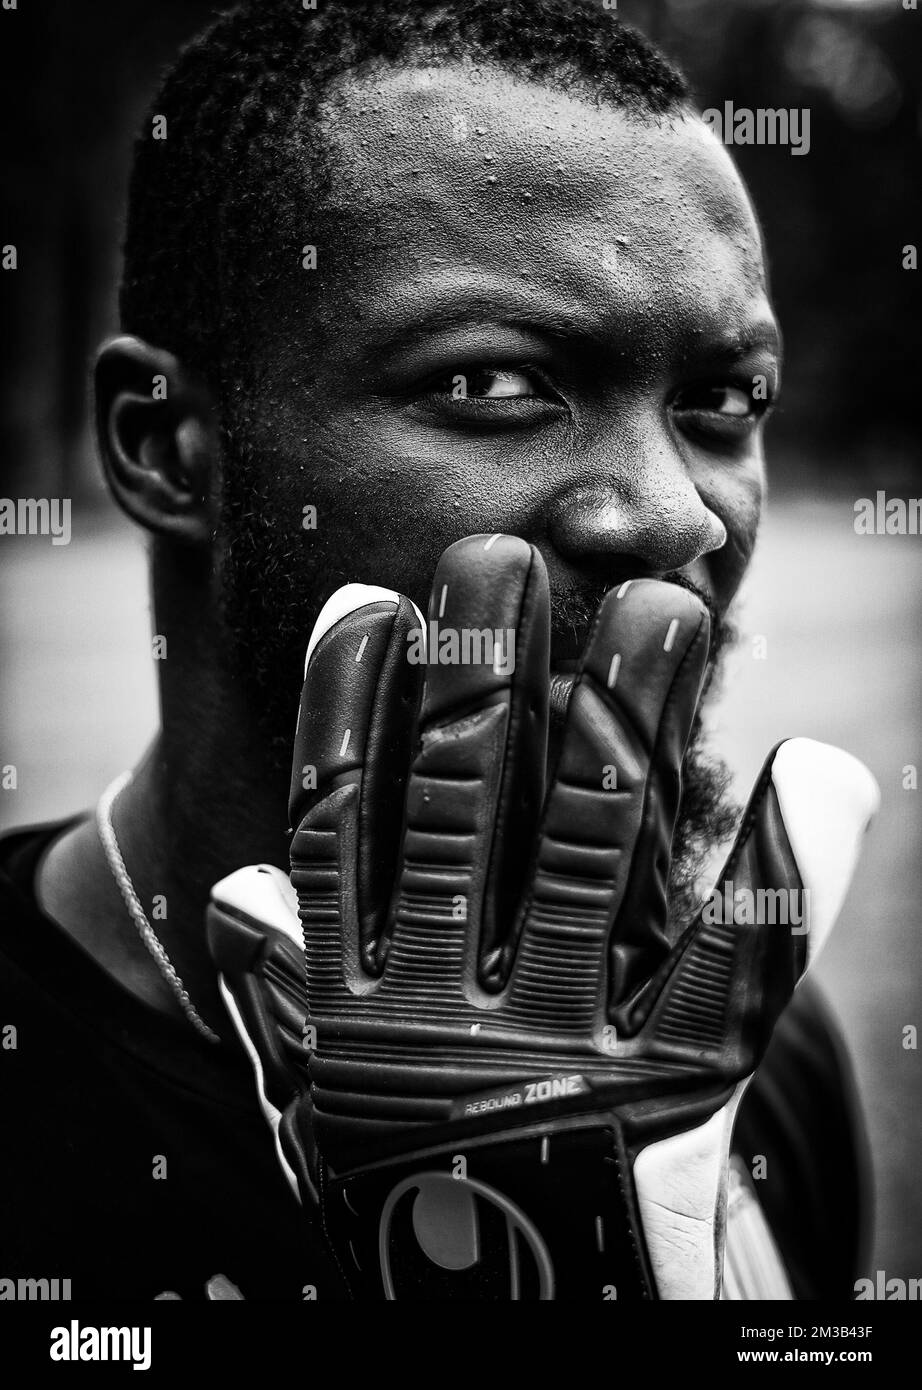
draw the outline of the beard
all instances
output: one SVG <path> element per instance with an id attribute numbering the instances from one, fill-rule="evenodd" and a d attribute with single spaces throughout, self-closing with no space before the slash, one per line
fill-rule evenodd
<path id="1" fill-rule="evenodd" d="M 225 481 L 220 523 L 223 543 L 222 612 L 230 674 L 241 692 L 265 755 L 267 778 L 288 779 L 306 645 L 319 602 L 307 605 L 295 578 L 304 568 L 303 544 L 275 521 L 263 465 L 247 442 L 247 429 L 224 428 Z M 716 611 L 709 597 L 680 572 L 659 576 L 695 594 L 707 606 L 711 621 L 711 640 L 705 680 L 682 765 L 681 792 L 673 840 L 668 887 L 667 938 L 674 943 L 700 906 L 703 873 L 716 847 L 730 839 L 739 820 L 740 809 L 728 792 L 732 775 L 724 762 L 709 749 L 704 720 L 707 702 L 714 695 L 723 660 L 737 638 L 732 622 Z M 580 651 L 599 605 L 611 586 L 594 580 L 577 591 L 551 591 L 552 650 Z M 551 674 L 548 770 L 550 779 L 561 745 L 571 678 Z M 374 575 L 356 575 L 348 549 L 322 556 L 324 594 L 353 579 L 374 583 Z"/>

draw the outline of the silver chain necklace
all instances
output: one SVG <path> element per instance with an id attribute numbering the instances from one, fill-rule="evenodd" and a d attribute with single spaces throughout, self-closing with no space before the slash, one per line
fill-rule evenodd
<path id="1" fill-rule="evenodd" d="M 144 911 L 126 867 L 117 840 L 112 819 L 112 814 L 115 801 L 132 779 L 132 771 L 127 771 L 114 780 L 101 796 L 97 806 L 96 818 L 98 831 L 108 864 L 130 915 L 142 940 L 187 1018 L 194 1028 L 211 1043 L 220 1043 L 220 1038 L 202 1019 L 192 1003 L 190 997 Z"/>

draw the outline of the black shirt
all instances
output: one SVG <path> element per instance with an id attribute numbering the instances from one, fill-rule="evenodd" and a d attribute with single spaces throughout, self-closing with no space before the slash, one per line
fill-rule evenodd
<path id="1" fill-rule="evenodd" d="M 37 906 L 34 882 L 38 860 L 64 823 L 12 833 L 0 840 L 0 1104 L 4 1137 L 0 1150 L 0 1279 L 70 1279 L 71 1296 L 149 1300 L 167 1289 L 200 1300 L 209 1277 L 225 1274 L 248 1299 L 301 1300 L 312 1286 L 320 1299 L 342 1294 L 279 1170 L 271 1134 L 260 1110 L 249 1062 L 237 1047 L 209 1044 L 181 1020 L 173 1021 L 129 994 Z M 760 1155 L 765 1178 L 754 1184 L 798 1298 L 851 1297 L 861 1266 L 868 1211 L 864 1138 L 847 1060 L 815 988 L 800 986 L 741 1105 L 733 1144 L 749 1170 Z"/>
<path id="2" fill-rule="evenodd" d="M 0 1149 L 0 1278 L 70 1279 L 72 1296 L 149 1300 L 165 1290 L 201 1300 L 207 1279 L 223 1273 L 250 1299 L 301 1300 L 305 1285 L 325 1284 L 317 1251 L 308 1249 L 298 1205 L 280 1171 L 271 1134 L 257 1103 L 253 1072 L 242 1049 L 201 1039 L 184 1020 L 171 1020 L 126 991 L 36 906 L 34 874 L 42 852 L 63 827 L 14 833 L 0 841 L 0 1028 L 15 1026 L 15 1050 L 0 1031 L 0 1102 L 4 1139 Z"/>

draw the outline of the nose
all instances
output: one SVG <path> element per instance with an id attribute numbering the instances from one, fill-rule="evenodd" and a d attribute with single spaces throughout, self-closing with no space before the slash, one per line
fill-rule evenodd
<path id="1" fill-rule="evenodd" d="M 558 554 L 576 566 L 631 573 L 666 573 L 687 566 L 707 553 L 721 548 L 728 538 L 724 523 L 705 503 L 694 484 L 678 444 L 659 421 L 650 421 L 631 431 L 630 439 L 623 436 L 605 452 L 605 461 L 595 458 L 553 499 L 548 517 L 549 536 Z"/>

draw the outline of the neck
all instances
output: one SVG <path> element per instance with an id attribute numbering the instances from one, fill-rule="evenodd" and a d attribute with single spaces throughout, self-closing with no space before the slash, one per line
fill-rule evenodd
<path id="1" fill-rule="evenodd" d="M 224 1039 L 231 1035 L 205 939 L 205 912 L 213 883 L 251 861 L 287 866 L 287 778 L 264 776 L 267 760 L 259 757 L 252 737 L 230 734 L 231 722 L 215 719 L 209 730 L 172 736 L 168 728 L 157 739 L 114 804 L 111 819 L 125 866 L 144 911 L 201 1017 Z M 131 922 L 91 817 L 54 843 L 41 866 L 38 888 L 42 908 L 96 958 L 99 965 L 147 1003 L 175 1017 L 181 1008 Z"/>
<path id="2" fill-rule="evenodd" d="M 213 975 L 204 937 L 205 912 L 213 883 L 246 864 L 264 861 L 288 868 L 287 806 L 288 777 L 266 777 L 262 770 L 267 763 L 248 734 L 228 735 L 229 723 L 217 722 L 201 736 L 190 737 L 186 729 L 176 738 L 167 728 L 143 760 L 117 802 L 113 819 L 123 856 L 145 909 L 157 893 L 166 899 L 170 936 L 182 935 L 185 954 L 195 956 L 195 974 Z"/>

